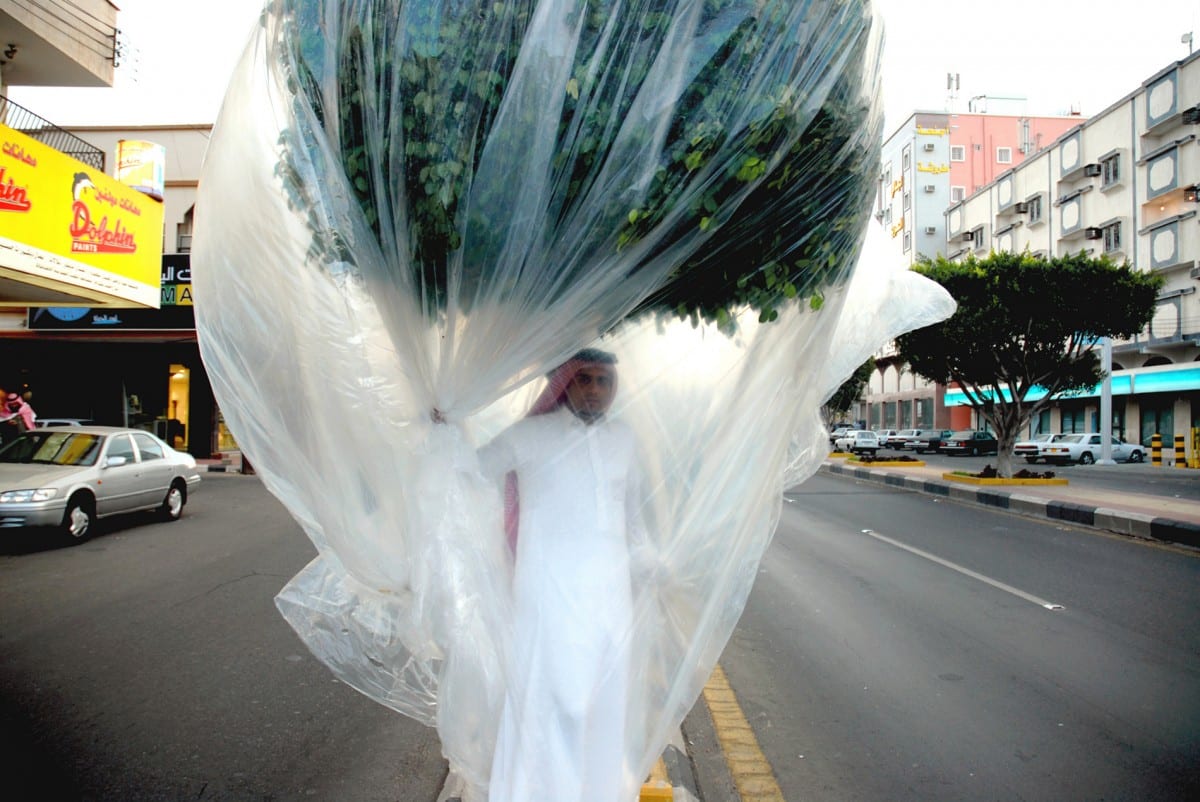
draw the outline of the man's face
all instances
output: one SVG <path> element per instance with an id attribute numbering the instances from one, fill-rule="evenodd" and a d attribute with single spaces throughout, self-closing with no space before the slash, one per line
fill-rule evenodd
<path id="1" fill-rule="evenodd" d="M 580 369 L 566 388 L 567 402 L 574 413 L 581 419 L 590 423 L 604 415 L 612 403 L 615 393 L 615 373 L 612 367 L 604 365 L 589 365 Z"/>

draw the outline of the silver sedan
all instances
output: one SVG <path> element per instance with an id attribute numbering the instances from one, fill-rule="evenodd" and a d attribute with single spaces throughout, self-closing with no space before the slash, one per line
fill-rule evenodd
<path id="1" fill-rule="evenodd" d="M 0 450 L 0 528 L 55 527 L 75 543 L 88 539 L 98 518 L 143 510 L 156 510 L 166 521 L 178 520 L 191 492 L 201 480 L 194 457 L 177 451 L 155 436 L 142 430 L 94 426 L 71 427 L 45 428 L 24 433 Z"/>

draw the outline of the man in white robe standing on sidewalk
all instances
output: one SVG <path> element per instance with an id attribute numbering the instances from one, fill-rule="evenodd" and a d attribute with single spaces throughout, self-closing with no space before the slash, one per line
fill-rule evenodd
<path id="1" fill-rule="evenodd" d="M 604 351 L 587 348 L 549 374 L 549 384 L 528 415 L 479 451 L 485 473 L 506 483 L 506 526 L 514 557 L 514 640 L 510 651 L 506 694 L 489 785 L 489 802 L 625 802 L 634 798 L 639 784 L 630 775 L 623 752 L 630 681 L 632 614 L 630 550 L 645 541 L 641 527 L 636 442 L 631 428 L 606 416 L 617 391 L 616 358 Z"/>

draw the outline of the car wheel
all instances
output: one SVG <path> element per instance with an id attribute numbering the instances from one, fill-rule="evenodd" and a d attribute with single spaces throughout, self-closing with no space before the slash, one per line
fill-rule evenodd
<path id="1" fill-rule="evenodd" d="M 972 446 L 970 452 L 972 457 L 978 456 L 979 454 L 979 450 L 976 446 Z"/>
<path id="2" fill-rule="evenodd" d="M 1025 461 L 1029 464 L 1036 464 L 1036 463 L 1038 459 L 1037 457 L 1025 457 Z"/>
<path id="3" fill-rule="evenodd" d="M 1141 463 L 1144 457 L 1143 453 L 1139 450 L 1133 450 L 1128 458 L 1130 463 Z"/>
<path id="4" fill-rule="evenodd" d="M 1089 465 L 1094 463 L 1094 459 L 1093 455 L 1089 452 L 1085 452 L 1081 454 L 1079 460 L 1080 464 L 1085 465 Z"/>
<path id="5" fill-rule="evenodd" d="M 176 521 L 181 517 L 186 500 L 186 488 L 178 479 L 168 490 L 159 511 L 160 517 L 166 521 Z"/>
<path id="6" fill-rule="evenodd" d="M 61 526 L 62 533 L 71 543 L 81 543 L 85 541 L 91 536 L 95 523 L 95 516 L 94 501 L 88 496 L 81 494 L 72 497 L 68 503 Z"/>

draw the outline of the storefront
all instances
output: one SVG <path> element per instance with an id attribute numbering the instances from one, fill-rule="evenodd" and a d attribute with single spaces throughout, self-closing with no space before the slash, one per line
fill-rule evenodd
<path id="1" fill-rule="evenodd" d="M 162 306 L 158 309 L 59 307 L 30 307 L 25 331 L 0 339 L 0 387 L 28 394 L 39 417 L 86 418 L 101 424 L 137 427 L 152 431 L 177 448 L 202 458 L 236 448 L 221 419 L 201 358 L 195 332 L 188 253 L 162 256 Z"/>

